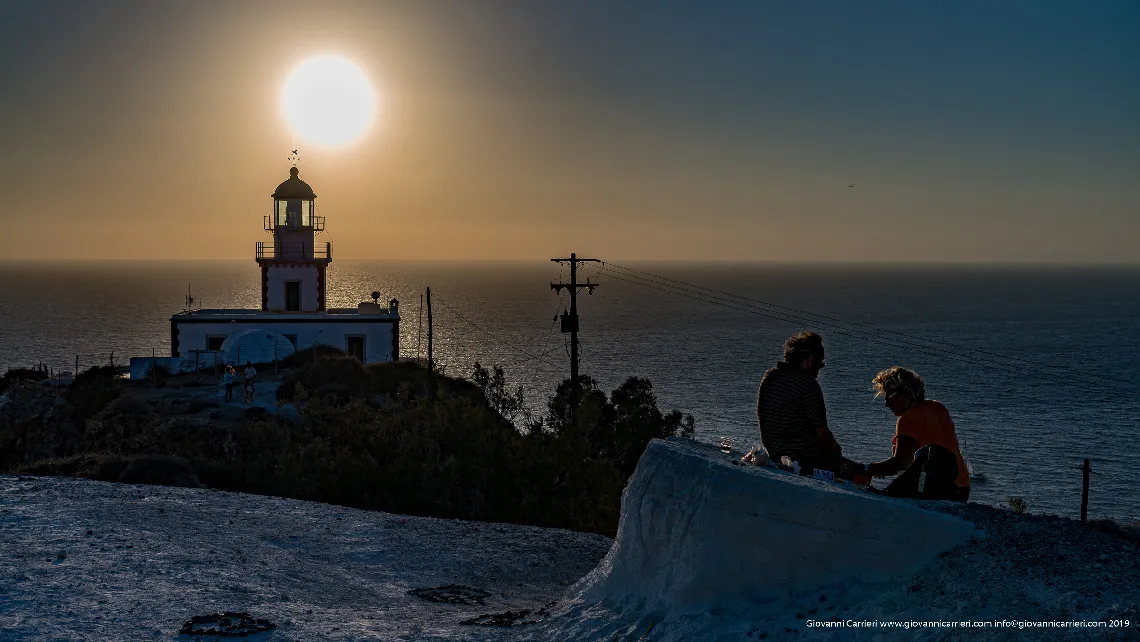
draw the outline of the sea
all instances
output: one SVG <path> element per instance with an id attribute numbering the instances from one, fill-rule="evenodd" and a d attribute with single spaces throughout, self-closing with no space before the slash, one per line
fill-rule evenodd
<path id="1" fill-rule="evenodd" d="M 1090 459 L 1089 517 L 1128 520 L 1140 519 L 1140 394 L 1140 267 L 941 264 L 801 264 L 620 262 L 580 264 L 577 277 L 600 285 L 579 295 L 581 371 L 608 392 L 632 375 L 650 379 L 662 410 L 679 410 L 695 417 L 697 439 L 712 443 L 731 440 L 735 457 L 760 440 L 755 419 L 755 392 L 763 373 L 781 358 L 783 340 L 801 329 L 821 333 L 828 353 L 819 380 L 826 398 L 829 424 L 848 457 L 862 462 L 889 458 L 894 419 L 870 386 L 876 372 L 896 364 L 912 368 L 925 378 L 928 398 L 941 400 L 950 411 L 975 476 L 971 500 L 995 505 L 1019 496 L 1032 512 L 1077 517 L 1081 505 L 1083 459 Z M 183 309 L 189 291 L 197 308 L 259 308 L 259 271 L 252 261 L 0 262 L 0 368 L 43 364 L 58 372 L 170 352 L 170 315 Z M 569 347 L 556 318 L 569 307 L 568 295 L 550 284 L 569 280 L 569 267 L 555 262 L 437 262 L 337 260 L 328 271 L 328 306 L 353 307 L 374 292 L 401 301 L 401 357 L 427 355 L 426 289 L 431 287 L 434 359 L 451 376 L 468 376 L 474 363 L 503 367 L 509 384 L 522 387 L 529 407 L 539 414 L 559 381 L 569 376 Z"/>

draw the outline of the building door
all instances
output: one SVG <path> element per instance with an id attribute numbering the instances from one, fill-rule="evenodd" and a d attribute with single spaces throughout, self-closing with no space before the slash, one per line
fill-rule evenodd
<path id="1" fill-rule="evenodd" d="M 288 281 L 285 283 L 286 293 L 286 311 L 301 311 L 300 300 L 300 281 Z"/>
<path id="2" fill-rule="evenodd" d="M 362 363 L 364 363 L 365 347 L 365 337 L 361 335 L 346 336 L 346 349 L 347 353 L 357 358 Z"/>

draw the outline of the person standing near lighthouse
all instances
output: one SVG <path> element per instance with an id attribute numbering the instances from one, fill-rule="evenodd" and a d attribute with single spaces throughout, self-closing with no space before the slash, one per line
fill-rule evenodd
<path id="1" fill-rule="evenodd" d="M 244 389 L 245 393 L 244 397 L 244 401 L 246 405 L 253 403 L 254 399 L 254 382 L 257 372 L 250 361 L 247 361 L 246 367 L 244 371 Z"/>

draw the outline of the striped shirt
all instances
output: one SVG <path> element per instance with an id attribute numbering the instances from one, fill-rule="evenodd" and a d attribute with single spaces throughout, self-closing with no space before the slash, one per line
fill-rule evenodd
<path id="1" fill-rule="evenodd" d="M 815 378 L 785 362 L 779 362 L 776 367 L 766 372 L 759 386 L 757 401 L 757 417 L 763 445 L 774 459 L 787 454 L 794 459 L 797 455 L 823 452 L 816 434 L 816 429 L 827 425 L 824 399 L 821 388 Z"/>

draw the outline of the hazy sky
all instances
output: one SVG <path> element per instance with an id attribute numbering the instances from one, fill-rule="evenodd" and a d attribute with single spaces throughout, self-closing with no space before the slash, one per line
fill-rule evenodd
<path id="1" fill-rule="evenodd" d="M 571 252 L 611 259 L 1140 261 L 1140 2 L 676 2 L 554 1 L 257 2 L 217 1 L 69 2 L 0 0 L 0 258 L 251 258 L 274 187 L 288 176 L 291 135 L 276 102 L 288 69 L 311 55 L 336 52 L 360 63 L 380 93 L 380 114 L 366 139 L 337 152 L 301 147 L 301 176 L 314 187 L 337 256 L 359 258 L 546 258 Z"/>

